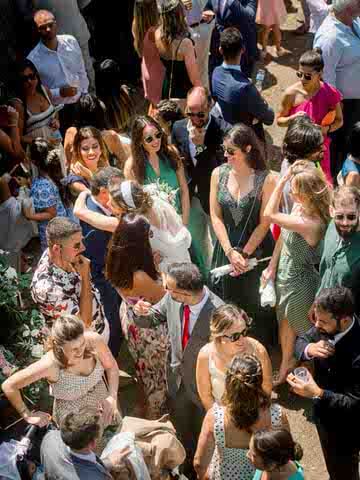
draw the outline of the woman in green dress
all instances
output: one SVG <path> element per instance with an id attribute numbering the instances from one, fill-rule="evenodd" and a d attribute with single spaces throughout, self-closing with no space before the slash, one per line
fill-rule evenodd
<path id="1" fill-rule="evenodd" d="M 190 202 L 188 185 L 183 164 L 179 155 L 176 149 L 173 145 L 168 145 L 167 136 L 158 122 L 151 117 L 147 116 L 137 116 L 134 121 L 131 134 L 132 142 L 131 150 L 133 155 L 125 162 L 124 172 L 125 178 L 131 180 L 135 180 L 139 183 L 145 185 L 156 183 L 166 184 L 171 190 L 176 191 L 174 205 L 178 213 L 182 216 L 183 224 L 187 226 L 192 236 L 192 244 L 191 249 L 192 259 L 198 266 L 206 278 L 208 272 L 201 255 L 202 247 L 196 239 L 196 216 L 190 214 Z"/>
<path id="2" fill-rule="evenodd" d="M 261 307 L 259 289 L 262 266 L 260 265 L 251 270 L 248 269 L 250 256 L 259 259 L 271 256 L 274 243 L 269 228 L 271 223 L 262 216 L 264 209 L 276 183 L 276 175 L 267 171 L 259 142 L 252 129 L 242 124 L 233 127 L 224 139 L 224 149 L 227 163 L 213 170 L 211 179 L 210 200 L 210 213 L 212 223 L 217 239 L 213 255 L 212 268 L 232 264 L 233 271 L 230 275 L 226 275 L 213 282 L 212 289 L 226 302 L 234 303 L 244 309 L 253 320 L 251 335 L 256 337 L 262 344 L 268 345 L 273 343 L 276 330 L 275 316 L 272 311 Z"/>
<path id="3" fill-rule="evenodd" d="M 296 336 L 305 333 L 311 326 L 308 318 L 308 314 L 320 284 L 320 278 L 318 267 L 321 257 L 322 240 L 329 222 L 330 188 L 322 171 L 317 169 L 315 165 L 305 160 L 299 160 L 293 164 L 285 175 L 281 178 L 272 195 L 265 209 L 264 215 L 272 222 L 280 226 L 282 232 L 264 278 L 275 278 L 277 305 L 277 314 L 280 332 L 280 341 L 282 349 L 282 360 L 276 385 L 284 383 L 289 372 L 295 366 L 294 349 Z M 290 190 L 294 203 L 291 214 L 283 213 L 279 210 L 284 188 L 288 181 L 290 185 Z"/>

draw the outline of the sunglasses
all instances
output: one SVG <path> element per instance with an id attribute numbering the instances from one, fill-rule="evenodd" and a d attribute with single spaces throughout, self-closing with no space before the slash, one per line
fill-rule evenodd
<path id="1" fill-rule="evenodd" d="M 309 81 L 310 80 L 312 79 L 313 75 L 312 73 L 306 73 L 299 71 L 297 71 L 296 74 L 299 79 L 305 78 L 304 79 Z"/>
<path id="2" fill-rule="evenodd" d="M 240 332 L 236 332 L 230 335 L 223 335 L 223 337 L 227 339 L 232 343 L 236 342 L 237 341 L 241 338 L 246 336 L 248 332 L 248 330 L 246 327 L 244 330 Z"/>
<path id="3" fill-rule="evenodd" d="M 226 153 L 231 156 L 235 155 L 236 149 L 231 147 L 227 147 L 224 145 L 222 145 L 222 150 L 223 148 L 224 153 Z"/>
<path id="4" fill-rule="evenodd" d="M 145 143 L 149 144 L 153 142 L 156 139 L 160 139 L 162 138 L 162 134 L 161 132 L 157 132 L 154 136 L 149 135 L 144 138 Z"/>
<path id="5" fill-rule="evenodd" d="M 30 81 L 28 80 L 32 81 L 36 79 L 37 77 L 38 76 L 34 73 L 27 75 L 23 75 L 21 78 L 23 83 Z"/>
<path id="6" fill-rule="evenodd" d="M 341 221 L 345 219 L 345 218 L 350 221 L 354 221 L 357 220 L 358 216 L 357 214 L 336 214 L 335 216 L 335 220 L 337 220 Z"/>
<path id="7" fill-rule="evenodd" d="M 192 117 L 198 117 L 200 119 L 204 119 L 206 117 L 206 113 L 204 112 L 197 112 L 199 113 L 192 112 L 188 112 L 187 111 L 186 116 L 191 118 Z"/>
<path id="8" fill-rule="evenodd" d="M 44 31 L 48 29 L 46 28 L 52 28 L 56 23 L 55 19 L 54 21 L 51 21 L 45 24 L 39 26 L 38 29 L 40 31 Z"/>

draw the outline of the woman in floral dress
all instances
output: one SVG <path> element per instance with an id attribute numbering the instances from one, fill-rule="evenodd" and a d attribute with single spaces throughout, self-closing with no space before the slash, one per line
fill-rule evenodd
<path id="1" fill-rule="evenodd" d="M 136 372 L 144 391 L 146 408 L 145 417 L 151 419 L 156 419 L 160 417 L 164 409 L 166 398 L 166 365 L 169 343 L 166 323 L 152 329 L 140 329 L 134 324 L 132 307 L 138 300 L 143 299 L 153 304 L 159 302 L 165 293 L 161 282 L 160 275 L 155 265 L 149 239 L 150 225 L 144 216 L 133 214 L 123 216 L 113 236 L 108 249 L 106 272 L 107 277 L 122 298 L 123 302 L 120 310 L 120 314 L 123 331 L 128 343 L 128 348 L 135 362 Z"/>

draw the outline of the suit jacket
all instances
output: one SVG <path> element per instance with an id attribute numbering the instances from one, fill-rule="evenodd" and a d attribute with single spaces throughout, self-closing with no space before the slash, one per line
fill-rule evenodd
<path id="1" fill-rule="evenodd" d="M 45 478 L 49 480 L 110 480 L 113 478 L 99 458 L 97 458 L 97 463 L 82 459 L 72 454 L 62 440 L 61 435 L 59 430 L 52 430 L 45 435 L 41 445 L 41 461 L 44 467 L 45 473 Z"/>
<path id="2" fill-rule="evenodd" d="M 84 244 L 86 248 L 85 255 L 91 262 L 91 271 L 93 280 L 95 284 L 97 279 L 104 279 L 104 271 L 106 258 L 107 246 L 111 238 L 111 234 L 112 233 L 97 229 L 83 221 L 80 221 L 84 239 Z M 92 211 L 104 215 L 103 210 L 95 203 L 90 195 L 87 197 L 86 204 L 87 208 Z"/>
<path id="3" fill-rule="evenodd" d="M 199 351 L 209 341 L 210 331 L 210 318 L 214 309 L 225 303 L 211 291 L 209 291 L 209 296 L 200 313 L 197 319 L 185 349 L 182 352 L 181 343 L 181 327 L 183 315 L 183 305 L 173 300 L 168 292 L 156 306 L 156 309 L 160 312 L 161 316 L 150 315 L 146 317 L 134 316 L 134 321 L 139 327 L 148 328 L 154 327 L 160 321 L 167 321 L 171 345 L 167 365 L 167 374 L 168 394 L 174 399 L 182 383 L 183 384 L 188 397 L 191 401 L 201 409 L 204 409 L 198 394 L 196 382 L 196 364 Z M 180 353 L 180 358 L 176 358 L 176 353 Z M 180 352 L 174 352 L 177 348 Z"/>
<path id="4" fill-rule="evenodd" d="M 216 16 L 216 25 L 222 30 L 228 27 L 236 27 L 241 31 L 246 49 L 246 55 L 251 58 L 256 59 L 258 54 L 257 47 L 256 17 L 257 5 L 257 0 L 227 0 L 224 12 L 220 12 L 219 3 L 220 5 L 220 0 L 208 0 L 203 10 L 210 10 L 215 12 Z"/>
<path id="5" fill-rule="evenodd" d="M 221 108 L 224 120 L 232 125 L 239 123 L 243 123 L 251 127 L 260 138 L 264 139 L 264 134 L 262 124 L 271 125 L 274 120 L 274 111 L 262 97 L 251 81 L 244 75 L 240 69 L 230 68 L 221 65 L 214 70 L 212 78 L 212 88 L 213 96 Z M 253 124 L 253 119 L 258 119 L 259 123 Z"/>
<path id="6" fill-rule="evenodd" d="M 199 199 L 205 212 L 209 214 L 209 202 L 211 174 L 213 169 L 225 162 L 223 151 L 221 147 L 225 134 L 230 130 L 231 126 L 221 118 L 217 118 L 211 115 L 209 124 L 205 135 L 204 144 L 206 148 L 203 152 L 196 155 L 197 162 L 195 167 L 190 153 L 189 142 L 189 133 L 187 127 L 188 119 L 180 120 L 174 123 L 172 131 L 172 142 L 179 150 L 180 154 L 185 160 L 185 166 L 189 180 L 189 185 L 190 195 L 194 194 L 195 187 L 197 186 Z"/>
<path id="7" fill-rule="evenodd" d="M 315 400 L 314 407 L 314 412 L 316 417 L 323 425 L 335 430 L 345 431 L 351 428 L 352 422 L 359 421 L 360 415 L 360 326 L 359 319 L 355 316 L 355 322 L 351 330 L 344 335 L 335 345 L 335 354 L 327 359 L 314 358 L 315 375 L 315 380 L 320 387 L 325 391 L 323 397 L 319 400 Z M 304 334 L 298 337 L 296 341 L 295 353 L 298 358 L 302 360 L 306 360 L 304 353 L 306 346 L 310 343 L 315 343 L 324 338 L 314 326 Z M 344 439 L 350 434 L 346 434 Z"/>

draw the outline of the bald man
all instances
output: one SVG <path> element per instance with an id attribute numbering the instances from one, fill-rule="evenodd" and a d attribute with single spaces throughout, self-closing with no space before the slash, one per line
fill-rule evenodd
<path id="1" fill-rule="evenodd" d="M 222 147 L 223 139 L 226 133 L 231 127 L 226 121 L 211 115 L 212 101 L 209 91 L 203 87 L 194 87 L 187 94 L 186 114 L 187 118 L 174 123 L 172 131 L 172 143 L 176 145 L 185 161 L 185 166 L 190 180 L 189 185 L 191 200 L 190 219 L 189 228 L 193 236 L 192 253 L 193 260 L 199 267 L 203 275 L 207 276 L 212 254 L 212 246 L 208 235 L 212 233 L 209 215 L 209 202 L 211 174 L 214 168 L 225 162 Z"/>

